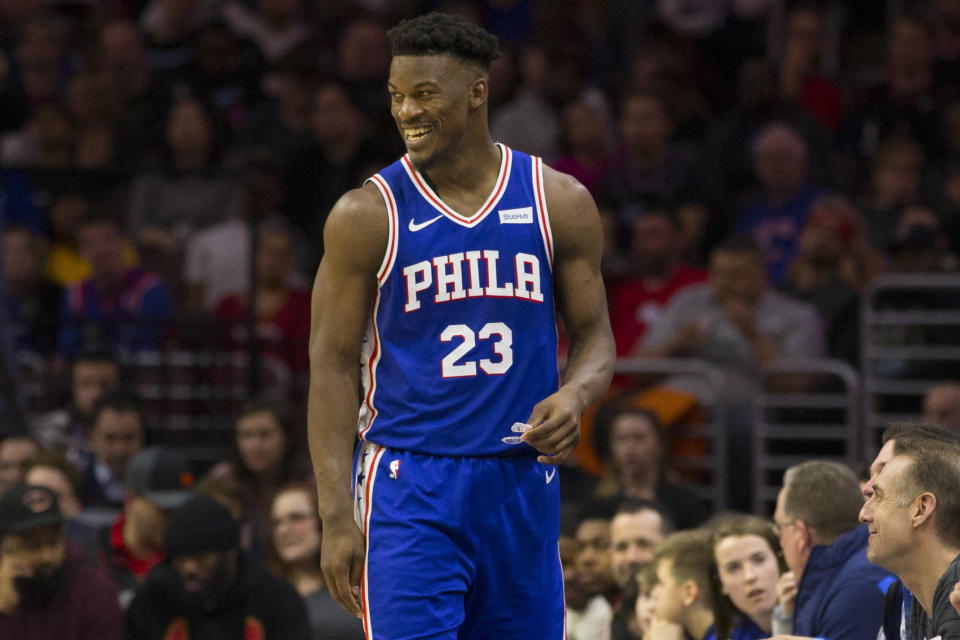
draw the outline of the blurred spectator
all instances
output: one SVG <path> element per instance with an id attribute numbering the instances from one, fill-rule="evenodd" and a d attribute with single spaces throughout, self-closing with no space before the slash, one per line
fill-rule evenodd
<path id="1" fill-rule="evenodd" d="M 492 115 L 490 127 L 492 137 L 517 150 L 544 158 L 547 163 L 552 162 L 559 150 L 560 122 L 557 113 L 545 96 L 547 78 L 550 71 L 550 62 L 545 52 L 534 44 L 522 48 L 518 56 L 519 85 L 510 101 L 503 105 Z"/>
<path id="2" fill-rule="evenodd" d="M 336 76 L 347 85 L 363 109 L 374 123 L 376 140 L 389 134 L 399 143 L 399 139 L 396 135 L 396 125 L 385 106 L 384 91 L 387 81 L 391 58 L 386 26 L 382 22 L 361 13 L 360 15 L 345 21 L 338 33 L 335 56 L 336 60 Z"/>
<path id="3" fill-rule="evenodd" d="M 696 74 L 703 72 L 697 68 L 697 61 L 681 43 L 674 43 L 662 38 L 643 42 L 627 68 L 629 80 L 626 84 L 631 91 L 654 93 L 668 98 L 674 123 L 674 139 L 697 143 L 702 142 L 711 107 L 706 101 L 696 81 Z"/>
<path id="4" fill-rule="evenodd" d="M 12 435 L 0 440 L 0 493 L 15 484 L 23 481 L 26 461 L 38 453 L 40 447 L 38 443 L 28 436 Z"/>
<path id="5" fill-rule="evenodd" d="M 813 460 L 789 468 L 784 475 L 783 486 L 778 495 L 774 517 L 785 561 L 791 571 L 780 578 L 788 579 L 798 586 L 793 600 L 780 601 L 781 611 L 793 619 L 792 631 L 794 635 L 809 637 L 827 637 L 838 640 L 875 640 L 882 618 L 887 572 L 869 563 L 865 554 L 868 534 L 865 526 L 858 526 L 857 516 L 863 503 L 857 478 L 850 469 L 840 463 Z"/>
<path id="6" fill-rule="evenodd" d="M 797 255 L 790 265 L 778 289 L 781 293 L 814 306 L 823 322 L 827 356 L 841 359 L 856 367 L 859 360 L 859 295 L 845 275 L 857 271 L 855 242 L 858 224 L 856 213 L 843 198 L 827 196 L 819 198 L 813 203 L 805 226 L 799 236 Z"/>
<path id="7" fill-rule="evenodd" d="M 90 262 L 79 253 L 77 233 L 82 221 L 89 217 L 93 208 L 93 201 L 88 193 L 69 187 L 52 195 L 52 201 L 49 208 L 50 246 L 47 259 L 46 272 L 50 279 L 61 286 L 68 286 L 86 279 L 90 274 Z M 121 262 L 127 267 L 137 266 L 138 259 L 133 244 L 126 239 Z"/>
<path id="8" fill-rule="evenodd" d="M 566 636 L 571 640 L 609 640 L 613 611 L 610 601 L 615 598 L 617 590 L 611 570 L 610 539 L 610 524 L 615 508 L 613 503 L 606 501 L 597 501 L 587 505 L 580 514 L 574 537 L 576 547 L 572 582 L 576 585 L 573 593 L 579 596 L 576 601 L 568 604 L 566 615 Z"/>
<path id="9" fill-rule="evenodd" d="M 824 48 L 824 15 L 814 2 L 802 2 L 789 9 L 785 19 L 785 30 L 783 48 L 779 65 L 779 87 L 782 98 L 799 104 L 818 120 L 823 127 L 832 132 L 837 131 L 843 119 L 843 108 L 841 92 L 838 86 L 822 74 L 821 56 Z"/>
<path id="10" fill-rule="evenodd" d="M 53 353 L 56 347 L 60 309 L 63 293 L 59 286 L 47 279 L 44 274 L 47 247 L 44 237 L 24 227 L 9 226 L 2 232 L 2 250 L 0 271 L 3 275 L 6 295 L 7 316 L 16 326 L 14 339 L 20 349 L 31 351 L 46 355 Z"/>
<path id="11" fill-rule="evenodd" d="M 551 165 L 554 169 L 573 176 L 596 197 L 599 179 L 608 170 L 615 145 L 615 141 L 608 103 L 604 95 L 596 90 L 586 90 L 576 100 L 566 105 L 563 111 L 560 138 L 560 155 Z"/>
<path id="12" fill-rule="evenodd" d="M 612 216 L 625 225 L 631 225 L 638 212 L 653 202 L 686 202 L 702 196 L 695 165 L 695 151 L 688 146 L 671 142 L 673 123 L 665 98 L 653 93 L 634 92 L 621 99 L 618 123 L 622 146 L 610 169 L 599 179 L 597 203 L 602 215 Z"/>
<path id="13" fill-rule="evenodd" d="M 258 557 L 262 555 L 269 528 L 269 511 L 272 497 L 279 488 L 287 484 L 309 480 L 312 472 L 298 445 L 301 440 L 287 408 L 281 403 L 263 399 L 253 399 L 245 405 L 236 421 L 234 446 L 230 459 L 217 464 L 207 473 L 210 478 L 229 477 L 240 485 L 244 503 L 248 511 L 249 521 L 241 523 L 243 528 L 242 547 Z"/>
<path id="14" fill-rule="evenodd" d="M 694 357 L 706 359 L 723 368 L 727 376 L 726 392 L 730 403 L 741 404 L 752 398 L 757 382 L 755 376 L 758 369 L 781 358 L 819 357 L 823 353 L 820 323 L 814 308 L 768 289 L 763 254 L 754 242 L 740 238 L 733 238 L 717 246 L 711 254 L 709 283 L 692 286 L 674 296 L 665 309 L 660 321 L 648 330 L 643 341 L 643 354 L 655 357 Z M 697 391 L 697 387 L 673 378 L 667 385 Z"/>
<path id="15" fill-rule="evenodd" d="M 297 263 L 294 239 L 290 229 L 283 223 L 267 221 L 257 230 L 260 235 L 256 260 L 256 298 L 253 302 L 253 312 L 256 317 L 258 339 L 263 341 L 262 351 L 285 363 L 293 370 L 304 371 L 307 367 L 307 353 L 305 348 L 309 337 L 310 325 L 310 291 L 305 285 L 299 284 L 295 268 Z M 239 321 L 245 319 L 250 309 L 250 301 L 247 292 L 235 292 L 218 303 L 215 314 L 219 319 Z M 244 333 L 246 329 L 235 323 L 234 333 Z M 243 336 L 234 336 L 238 342 L 243 342 Z"/>
<path id="16" fill-rule="evenodd" d="M 232 181 L 237 203 L 237 215 L 192 235 L 186 247 L 184 260 L 185 308 L 189 313 L 213 313 L 221 300 L 233 294 L 249 291 L 251 276 L 250 250 L 256 227 L 262 221 L 279 216 L 284 194 L 282 167 L 268 150 L 254 148 L 240 155 L 232 168 Z"/>
<path id="17" fill-rule="evenodd" d="M 221 9 L 223 17 L 234 33 L 253 42 L 268 64 L 275 64 L 296 47 L 308 41 L 312 34 L 312 27 L 304 18 L 304 4 L 302 0 L 257 0 L 252 7 L 247 3 L 232 1 L 226 2 Z"/>
<path id="18" fill-rule="evenodd" d="M 682 247 L 681 232 L 676 214 L 667 206 L 656 204 L 639 212 L 632 227 L 628 277 L 612 285 L 609 294 L 610 319 L 619 357 L 630 356 L 639 350 L 647 329 L 658 322 L 665 307 L 677 292 L 692 284 L 702 283 L 707 280 L 707 271 L 681 262 Z"/>
<path id="19" fill-rule="evenodd" d="M 955 270 L 957 266 L 957 256 L 949 252 L 946 236 L 943 232 L 940 220 L 932 209 L 920 206 L 913 206 L 903 210 L 900 216 L 891 242 L 888 247 L 891 260 L 890 271 L 904 273 L 934 273 Z"/>
<path id="20" fill-rule="evenodd" d="M 112 18 L 103 24 L 98 33 L 96 53 L 96 67 L 107 79 L 118 93 L 119 105 L 117 147 L 119 155 L 116 163 L 127 172 L 134 173 L 144 166 L 161 147 L 165 117 L 173 100 L 170 84 L 158 74 L 153 72 L 148 65 L 143 37 L 133 23 L 123 18 Z"/>
<path id="21" fill-rule="evenodd" d="M 918 13 L 904 13 L 896 17 L 886 33 L 888 40 L 886 77 L 882 83 L 867 90 L 856 100 L 840 135 L 841 145 L 865 158 L 872 157 L 877 150 L 879 142 L 893 135 L 909 135 L 919 141 L 929 158 L 942 158 L 945 148 L 943 130 L 939 110 L 945 106 L 933 83 L 934 41 L 933 27 Z"/>
<path id="22" fill-rule="evenodd" d="M 314 91 L 318 70 L 315 52 L 306 46 L 289 53 L 277 66 L 266 86 L 267 99 L 253 109 L 236 138 L 236 146 L 241 150 L 255 147 L 268 149 L 272 155 L 283 163 L 295 153 L 307 147 L 310 143 Z"/>
<path id="23" fill-rule="evenodd" d="M 62 181 L 72 165 L 75 142 L 75 135 L 72 122 L 64 107 L 54 102 L 46 102 L 30 110 L 30 117 L 21 131 L 3 137 L 0 141 L 0 160 L 6 166 L 29 169 L 33 172 L 44 171 L 58 175 Z"/>
<path id="24" fill-rule="evenodd" d="M 98 541 L 98 561 L 113 582 L 118 592 L 121 608 L 126 609 L 148 574 L 164 557 L 163 543 L 169 513 L 183 505 L 192 495 L 193 476 L 188 463 L 178 452 L 162 447 L 149 447 L 134 455 L 127 466 L 125 477 L 125 491 L 123 512 L 114 523 L 101 529 Z"/>
<path id="25" fill-rule="evenodd" d="M 872 161 L 872 169 L 870 183 L 871 190 L 863 207 L 870 242 L 879 249 L 886 250 L 893 237 L 899 213 L 904 207 L 918 204 L 922 199 L 925 157 L 922 147 L 911 137 L 895 137 L 883 142 Z"/>
<path id="26" fill-rule="evenodd" d="M 94 560 L 96 551 L 96 529 L 84 522 L 80 516 L 82 506 L 79 499 L 81 477 L 78 469 L 59 452 L 42 449 L 26 461 L 23 482 L 29 485 L 46 487 L 56 494 L 64 522 L 64 534 L 68 540 L 77 546 L 89 560 Z"/>
<path id="27" fill-rule="evenodd" d="M 928 390 L 923 399 L 923 422 L 945 425 L 960 430 L 960 382 L 953 380 L 945 380 L 933 386 Z"/>
<path id="28" fill-rule="evenodd" d="M 773 629 L 773 616 L 778 596 L 777 586 L 781 572 L 786 570 L 777 536 L 768 520 L 753 516 L 737 514 L 723 520 L 713 529 L 711 537 L 716 583 L 714 610 L 717 638 L 734 638 L 748 640 L 770 637 Z"/>
<path id="29" fill-rule="evenodd" d="M 93 213 L 81 222 L 78 231 L 78 245 L 81 253 L 90 263 L 90 277 L 69 287 L 66 292 L 63 308 L 65 317 L 61 325 L 58 349 L 62 355 L 69 357 L 81 348 L 105 348 L 139 350 L 155 348 L 159 339 L 160 321 L 168 319 L 172 314 L 172 302 L 169 292 L 158 276 L 137 268 L 129 268 L 123 263 L 126 243 L 117 220 L 102 213 Z"/>
<path id="30" fill-rule="evenodd" d="M 88 351 L 79 353 L 71 363 L 69 371 L 70 401 L 67 407 L 49 412 L 38 417 L 31 429 L 32 434 L 46 447 L 65 454 L 73 465 L 82 465 L 89 453 L 88 440 L 96 403 L 105 392 L 118 389 L 121 385 L 121 363 L 109 352 Z"/>
<path id="31" fill-rule="evenodd" d="M 320 521 L 317 512 L 316 488 L 312 483 L 281 488 L 273 499 L 270 516 L 271 528 L 270 544 L 268 550 L 269 567 L 275 575 L 286 580 L 294 586 L 306 604 L 313 640 L 362 640 L 365 636 L 361 622 L 343 610 L 333 599 L 323 580 L 320 563 L 321 539 Z"/>
<path id="32" fill-rule="evenodd" d="M 310 629 L 306 609 L 297 591 L 286 582 L 267 573 L 239 548 L 239 527 L 225 507 L 207 496 L 195 496 L 171 514 L 164 538 L 168 558 L 152 571 L 128 608 L 126 615 L 126 640 L 165 640 L 172 637 L 194 638 L 255 637 L 264 640 L 310 640 Z"/>
<path id="33" fill-rule="evenodd" d="M 699 525 L 706 518 L 707 513 L 703 503 L 692 491 L 671 481 L 666 474 L 667 436 L 659 416 L 650 409 L 639 406 L 634 399 L 627 398 L 610 401 L 601 407 L 595 419 L 593 435 L 596 450 L 607 467 L 606 475 L 597 487 L 596 494 L 603 496 L 615 495 L 655 502 L 679 530 Z"/>
<path id="34" fill-rule="evenodd" d="M 16 50 L 16 59 L 18 75 L 28 102 L 34 106 L 62 98 L 65 80 L 70 71 L 67 57 L 69 41 L 69 28 L 65 20 L 53 10 L 47 8 L 30 17 L 23 25 L 18 46 Z"/>
<path id="35" fill-rule="evenodd" d="M 673 525 L 665 511 L 654 503 L 645 500 L 627 499 L 619 505 L 610 525 L 611 562 L 613 575 L 619 586 L 623 589 L 643 569 L 652 563 L 656 545 L 668 534 L 672 532 Z"/>
<path id="36" fill-rule="evenodd" d="M 185 99 L 175 103 L 167 115 L 164 149 L 167 156 L 163 171 L 141 174 L 132 183 L 127 221 L 130 232 L 141 250 L 154 256 L 161 263 L 178 265 L 183 244 L 195 232 L 235 215 L 237 204 L 232 197 L 233 193 L 232 182 L 218 170 L 219 145 L 213 116 L 208 107 L 195 100 Z"/>
<path id="37" fill-rule="evenodd" d="M 741 209 L 746 195 L 753 186 L 752 142 L 762 128 L 770 124 L 780 122 L 792 127 L 806 143 L 807 157 L 818 159 L 809 168 L 807 179 L 810 184 L 825 184 L 833 162 L 829 137 L 817 120 L 795 102 L 781 100 L 777 88 L 776 71 L 768 60 L 752 57 L 742 63 L 737 82 L 737 105 L 710 123 L 705 137 L 703 173 L 711 198 L 721 219 L 714 223 L 721 237 L 726 233 L 724 218 Z"/>
<path id="38" fill-rule="evenodd" d="M 118 107 L 114 88 L 105 75 L 87 73 L 74 76 L 67 86 L 67 103 L 74 131 L 73 165 L 82 169 L 117 169 L 117 137 L 116 122 Z"/>
<path id="39" fill-rule="evenodd" d="M 96 507 L 120 510 L 123 505 L 126 493 L 125 478 L 129 461 L 143 448 L 145 437 L 144 417 L 136 400 L 131 396 L 119 391 L 112 391 L 104 394 L 96 403 L 89 438 L 91 454 L 83 469 L 83 477 L 80 498 L 85 508 Z"/>
<path id="40" fill-rule="evenodd" d="M 117 604 L 116 593 L 106 576 L 84 564 L 82 553 L 67 541 L 63 532 L 62 517 L 55 494 L 47 488 L 17 484 L 0 496 L 0 623 L 0 638 L 38 640 L 120 640 L 124 637 L 121 611 Z"/>
<path id="41" fill-rule="evenodd" d="M 235 133 L 242 128 L 251 110 L 262 98 L 261 82 L 264 64 L 258 51 L 252 43 L 237 37 L 223 21 L 215 20 L 199 26 L 191 38 L 191 54 L 182 73 L 183 80 L 189 87 L 190 94 L 214 109 L 217 120 L 227 124 L 231 133 Z"/>
<path id="42" fill-rule="evenodd" d="M 820 190 L 808 183 L 808 150 L 802 138 L 795 129 L 784 123 L 773 123 L 759 132 L 751 148 L 755 175 L 760 186 L 759 197 L 741 211 L 735 225 L 734 232 L 752 237 L 765 253 L 769 281 L 775 285 L 780 282 L 788 265 L 796 253 L 798 240 L 813 202 L 820 194 Z"/>
<path id="43" fill-rule="evenodd" d="M 711 578 L 712 556 L 709 531 L 700 529 L 672 533 L 656 548 L 654 561 L 657 583 L 652 592 L 654 617 L 647 635 L 647 640 L 667 640 L 684 637 L 696 640 L 707 640 L 714 635 L 713 596 L 711 590 Z"/>
<path id="44" fill-rule="evenodd" d="M 283 191 L 284 213 L 308 240 L 317 262 L 323 255 L 323 228 L 328 214 L 339 197 L 347 190 L 359 187 L 366 178 L 392 162 L 393 158 L 386 158 L 380 148 L 371 138 L 370 122 L 347 87 L 339 81 L 321 82 L 314 93 L 313 112 L 311 123 L 312 136 L 308 146 L 293 154 L 283 166 L 284 187 Z"/>
<path id="45" fill-rule="evenodd" d="M 179 71 L 189 62 L 191 51 L 189 45 L 189 41 L 192 34 L 215 16 L 216 3 L 212 0 L 197 0 L 193 2 L 186 2 L 182 0 L 150 0 L 141 3 L 142 9 L 139 16 L 138 25 L 148 44 L 147 54 L 148 64 L 152 69 L 162 72 Z"/>

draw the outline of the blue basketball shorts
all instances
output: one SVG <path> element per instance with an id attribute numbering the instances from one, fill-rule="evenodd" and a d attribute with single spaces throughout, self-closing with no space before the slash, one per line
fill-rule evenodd
<path id="1" fill-rule="evenodd" d="M 359 444 L 354 463 L 356 517 L 366 537 L 366 553 L 361 590 L 367 640 L 530 638 L 564 640 L 564 592 L 558 548 L 560 499 L 558 469 L 529 458 L 473 457 L 441 457 L 390 449 L 366 441 Z"/>

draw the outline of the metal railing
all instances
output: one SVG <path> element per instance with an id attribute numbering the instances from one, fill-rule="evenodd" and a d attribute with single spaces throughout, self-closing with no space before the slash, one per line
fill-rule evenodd
<path id="1" fill-rule="evenodd" d="M 759 514 L 772 513 L 785 469 L 812 458 L 830 459 L 852 465 L 860 462 L 861 444 L 860 395 L 861 389 L 860 378 L 850 366 L 839 360 L 800 359 L 779 361 L 761 371 L 761 391 L 753 400 L 753 511 Z"/>
<path id="2" fill-rule="evenodd" d="M 863 382 L 864 457 L 868 459 L 876 453 L 882 432 L 890 423 L 917 420 L 922 414 L 922 397 L 931 387 L 946 378 L 960 378 L 960 274 L 892 274 L 878 277 L 871 283 L 862 299 L 861 312 L 861 355 Z"/>

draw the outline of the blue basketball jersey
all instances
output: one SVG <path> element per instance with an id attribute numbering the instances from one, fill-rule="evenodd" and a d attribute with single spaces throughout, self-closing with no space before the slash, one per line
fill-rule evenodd
<path id="1" fill-rule="evenodd" d="M 535 451 L 526 444 L 504 444 L 514 422 L 526 422 L 535 404 L 558 389 L 557 334 L 552 287 L 552 239 L 544 194 L 541 160 L 501 145 L 501 166 L 494 189 L 479 211 L 469 217 L 446 206 L 406 156 L 369 179 L 381 192 L 388 210 L 389 238 L 362 352 L 363 399 L 359 422 L 360 438 L 391 448 L 443 456 L 534 455 Z"/>

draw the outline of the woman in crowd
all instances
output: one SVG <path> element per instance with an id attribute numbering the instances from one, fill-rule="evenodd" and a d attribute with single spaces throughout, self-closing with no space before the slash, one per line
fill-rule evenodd
<path id="1" fill-rule="evenodd" d="M 268 565 L 275 574 L 291 583 L 304 598 L 315 640 L 362 640 L 364 636 L 362 624 L 337 604 L 325 587 L 320 566 L 321 536 L 321 523 L 316 512 L 317 496 L 313 483 L 285 485 L 274 497 L 270 512 L 270 543 L 268 547 Z"/>
<path id="2" fill-rule="evenodd" d="M 305 481 L 313 476 L 307 460 L 298 453 L 296 445 L 303 437 L 295 432 L 292 419 L 281 403 L 263 399 L 255 399 L 246 404 L 236 421 L 234 447 L 231 458 L 213 466 L 208 475 L 212 478 L 228 478 L 236 482 L 242 501 L 247 507 L 247 519 L 242 523 L 244 546 L 256 555 L 261 555 L 266 536 L 269 512 L 272 497 L 280 487 L 292 482 Z"/>
<path id="3" fill-rule="evenodd" d="M 610 401 L 601 407 L 596 416 L 593 434 L 594 446 L 607 468 L 607 472 L 596 487 L 596 497 L 620 496 L 653 501 L 661 504 L 679 530 L 699 526 L 706 518 L 707 513 L 703 502 L 689 489 L 673 482 L 667 476 L 667 459 L 668 440 L 664 426 L 655 411 L 638 405 L 632 396 Z"/>
<path id="4" fill-rule="evenodd" d="M 714 607 L 716 640 L 751 640 L 770 637 L 772 633 L 774 609 L 777 603 L 777 585 L 780 575 L 785 569 L 778 538 L 768 520 L 754 516 L 736 514 L 722 520 L 713 528 L 712 541 L 715 562 L 714 579 Z"/>

